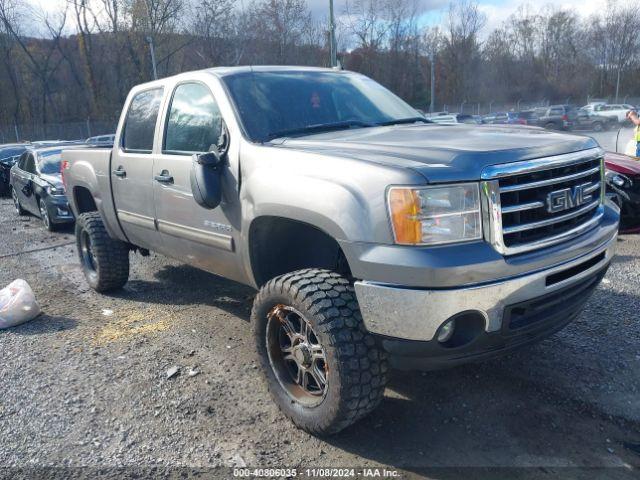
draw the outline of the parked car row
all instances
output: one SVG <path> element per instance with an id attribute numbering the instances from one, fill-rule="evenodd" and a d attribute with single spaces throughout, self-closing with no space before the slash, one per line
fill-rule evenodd
<path id="1" fill-rule="evenodd" d="M 551 130 L 584 130 L 603 131 L 612 128 L 617 124 L 615 119 L 610 118 L 594 111 L 586 108 L 577 109 L 569 105 L 553 105 L 555 106 L 544 107 L 526 111 L 514 112 L 498 112 L 482 117 L 482 124 L 517 124 L 542 127 Z"/>
<path id="2" fill-rule="evenodd" d="M 6 195 L 10 193 L 14 203 L 16 211 L 19 215 L 32 214 L 42 219 L 44 226 L 50 231 L 54 231 L 60 226 L 74 222 L 74 217 L 69 207 L 60 172 L 60 161 L 62 149 L 71 149 L 81 146 L 94 145 L 107 146 L 113 143 L 114 135 L 104 135 L 83 140 L 71 141 L 51 140 L 12 144 L 0 145 L 0 195 Z"/>
<path id="3" fill-rule="evenodd" d="M 513 112 L 497 112 L 482 117 L 482 123 L 489 124 L 515 124 L 532 125 L 554 130 L 569 130 L 578 129 L 583 130 L 604 131 L 626 123 L 626 118 L 628 111 L 637 109 L 631 104 L 616 104 L 610 105 L 603 102 L 596 102 L 579 108 L 568 104 L 547 106 L 525 111 Z"/>

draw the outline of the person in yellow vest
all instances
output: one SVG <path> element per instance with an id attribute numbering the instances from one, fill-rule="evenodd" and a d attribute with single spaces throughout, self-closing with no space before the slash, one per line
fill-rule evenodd
<path id="1" fill-rule="evenodd" d="M 636 111 L 632 110 L 627 113 L 627 119 L 631 121 L 635 126 L 635 134 L 634 138 L 636 143 L 636 157 L 640 157 L 640 117 Z"/>

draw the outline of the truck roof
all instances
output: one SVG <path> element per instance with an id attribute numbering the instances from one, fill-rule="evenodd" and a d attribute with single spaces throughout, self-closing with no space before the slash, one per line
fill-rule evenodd
<path id="1" fill-rule="evenodd" d="M 269 73 L 288 72 L 296 71 L 301 72 L 330 72 L 339 73 L 344 71 L 329 68 L 298 66 L 241 66 L 237 67 L 218 67 L 204 70 L 218 76 L 227 76 L 241 73 L 254 72 L 265 72 Z"/>
<path id="2" fill-rule="evenodd" d="M 233 67 L 217 67 L 199 70 L 185 72 L 168 77 L 136 85 L 132 90 L 138 91 L 146 89 L 154 85 L 162 85 L 167 81 L 173 79 L 178 79 L 182 77 L 190 77 L 195 74 L 206 73 L 219 77 L 227 77 L 235 75 L 253 72 L 279 73 L 290 72 L 309 72 L 330 73 L 343 74 L 354 73 L 349 71 L 318 67 L 294 66 L 235 66 Z"/>

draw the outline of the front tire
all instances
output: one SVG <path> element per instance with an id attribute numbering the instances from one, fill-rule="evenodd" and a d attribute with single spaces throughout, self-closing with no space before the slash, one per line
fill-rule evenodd
<path id="1" fill-rule="evenodd" d="M 46 203 L 43 199 L 39 199 L 39 206 L 40 216 L 45 227 L 49 232 L 53 232 L 56 230 L 56 226 L 52 222 L 49 215 Z"/>
<path id="2" fill-rule="evenodd" d="M 255 300 L 251 316 L 259 363 L 265 375 L 271 396 L 282 411 L 296 425 L 307 432 L 318 435 L 335 434 L 373 411 L 381 403 L 388 376 L 387 355 L 377 347 L 373 337 L 365 330 L 353 287 L 345 278 L 331 271 L 316 269 L 309 269 L 290 273 L 274 279 L 262 287 Z"/>
<path id="3" fill-rule="evenodd" d="M 129 247 L 123 242 L 111 238 L 106 230 L 98 212 L 88 212 L 80 215 L 76 222 L 76 239 L 79 258 L 86 280 L 93 289 L 101 293 L 112 291 L 122 288 L 128 280 L 129 274 Z"/>

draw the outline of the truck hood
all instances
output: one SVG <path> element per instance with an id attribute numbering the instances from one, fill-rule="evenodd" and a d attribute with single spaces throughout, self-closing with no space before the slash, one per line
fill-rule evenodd
<path id="1" fill-rule="evenodd" d="M 537 128 L 507 125 L 503 126 L 445 125 L 425 124 L 345 130 L 282 140 L 271 144 L 276 147 L 354 159 L 369 162 L 414 169 L 432 183 L 479 180 L 483 169 L 490 165 L 515 162 L 579 151 L 597 147 L 597 142 L 591 138 L 552 132 Z"/>

